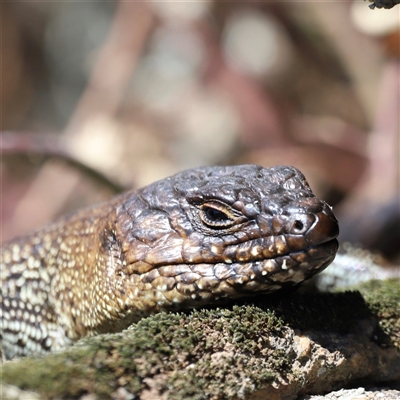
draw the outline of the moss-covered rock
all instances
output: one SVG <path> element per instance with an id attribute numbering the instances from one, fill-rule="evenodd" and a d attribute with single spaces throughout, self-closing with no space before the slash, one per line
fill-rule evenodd
<path id="1" fill-rule="evenodd" d="M 3 383 L 39 393 L 42 399 L 75 399 L 89 393 L 94 399 L 113 398 L 219 399 L 242 398 L 294 399 L 300 394 L 331 390 L 354 381 L 358 383 L 373 378 L 377 381 L 400 379 L 400 353 L 393 345 L 398 345 L 399 331 L 398 290 L 399 280 L 386 283 L 372 283 L 361 288 L 364 297 L 358 292 L 327 294 L 302 294 L 295 292 L 259 297 L 238 305 L 183 313 L 161 313 L 142 320 L 121 333 L 102 335 L 85 339 L 62 352 L 42 357 L 33 357 L 7 362 L 3 366 L 2 377 Z"/>
<path id="2" fill-rule="evenodd" d="M 271 312 L 265 312 L 254 306 L 235 306 L 231 309 L 222 309 L 194 311 L 188 315 L 177 313 L 163 313 L 147 318 L 120 334 L 102 335 L 84 340 L 61 353 L 39 358 L 29 358 L 7 363 L 3 371 L 3 380 L 23 388 L 33 388 L 49 398 L 62 396 L 67 397 L 78 397 L 85 393 L 95 393 L 99 396 L 109 396 L 121 385 L 131 393 L 137 394 L 147 390 L 157 390 L 160 394 L 169 391 L 168 398 L 208 398 L 211 394 L 230 397 L 240 392 L 244 394 L 276 379 L 278 375 L 290 372 L 291 356 L 284 351 L 290 346 L 290 341 L 284 339 L 285 328 L 280 320 Z M 279 346 L 270 344 L 270 337 L 281 342 Z"/>
<path id="3" fill-rule="evenodd" d="M 389 346 L 394 344 L 400 351 L 400 279 L 387 279 L 389 280 L 381 281 L 375 280 L 363 283 L 357 287 L 366 301 L 371 311 L 375 314 L 379 321 L 379 326 L 384 334 L 379 336 L 380 340 Z"/>

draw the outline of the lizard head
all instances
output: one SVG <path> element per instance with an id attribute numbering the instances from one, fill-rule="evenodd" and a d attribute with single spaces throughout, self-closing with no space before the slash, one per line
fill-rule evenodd
<path id="1" fill-rule="evenodd" d="M 125 305 L 144 315 L 150 312 L 166 309 L 196 307 L 226 298 L 235 298 L 252 294 L 272 292 L 286 286 L 296 285 L 326 268 L 334 259 L 337 249 L 338 223 L 329 205 L 315 196 L 301 172 L 294 167 L 280 166 L 266 169 L 255 165 L 244 165 L 227 167 L 207 167 L 188 170 L 153 184 L 127 197 L 117 211 L 114 229 L 114 239 L 118 249 L 118 262 L 112 263 L 112 273 L 117 275 L 120 281 Z"/>

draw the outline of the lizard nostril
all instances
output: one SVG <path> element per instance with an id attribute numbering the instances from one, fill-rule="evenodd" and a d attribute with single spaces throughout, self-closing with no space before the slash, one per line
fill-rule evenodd
<path id="1" fill-rule="evenodd" d="M 285 227 L 286 229 L 286 233 L 296 235 L 304 235 L 308 231 L 315 221 L 315 217 L 313 214 L 293 213 L 288 219 Z"/>
<path id="2" fill-rule="evenodd" d="M 293 231 L 296 232 L 301 232 L 303 230 L 304 226 L 303 222 L 299 220 L 296 220 L 293 225 Z"/>

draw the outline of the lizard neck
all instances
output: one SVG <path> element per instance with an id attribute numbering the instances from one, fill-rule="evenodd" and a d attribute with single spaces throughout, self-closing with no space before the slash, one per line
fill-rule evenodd
<path id="1" fill-rule="evenodd" d="M 58 241 L 61 236 L 56 257 L 51 257 L 51 247 L 47 253 L 50 258 L 45 261 L 51 276 L 51 295 L 50 302 L 53 306 L 70 339 L 74 339 L 108 330 L 105 326 L 112 321 L 120 318 L 120 309 L 117 303 L 119 284 L 116 280 L 116 265 L 119 259 L 115 253 L 118 249 L 113 241 L 113 232 L 110 224 L 114 219 L 115 210 L 111 207 L 103 205 L 84 214 L 82 213 L 68 222 L 69 232 L 64 232 L 62 228 L 52 233 L 53 240 Z"/>

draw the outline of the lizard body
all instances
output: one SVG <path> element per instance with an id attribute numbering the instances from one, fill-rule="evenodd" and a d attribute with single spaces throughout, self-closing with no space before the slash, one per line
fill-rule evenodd
<path id="1" fill-rule="evenodd" d="M 292 167 L 281 166 L 268 169 L 253 165 L 226 167 L 204 167 L 186 171 L 63 218 L 45 228 L 6 244 L 1 251 L 1 341 L 6 358 L 57 350 L 82 337 L 99 333 L 120 331 L 141 318 L 155 312 L 190 308 L 258 293 L 269 293 L 286 286 L 295 285 L 323 270 L 333 261 L 337 250 L 338 223 L 329 206 L 314 195 L 301 172 Z"/>

